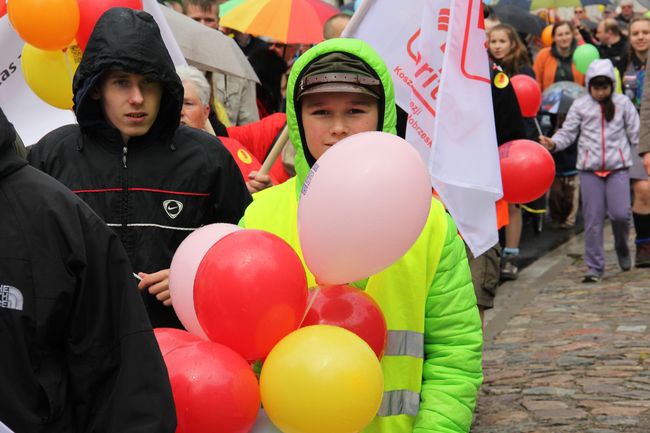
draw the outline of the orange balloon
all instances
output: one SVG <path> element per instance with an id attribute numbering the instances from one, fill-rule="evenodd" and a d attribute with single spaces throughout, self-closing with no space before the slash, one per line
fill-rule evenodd
<path id="1" fill-rule="evenodd" d="M 553 37 L 552 33 L 553 25 L 549 25 L 544 28 L 544 29 L 541 34 L 541 40 L 543 44 L 545 47 L 549 47 L 552 45 L 553 41 Z"/>
<path id="2" fill-rule="evenodd" d="M 72 42 L 79 27 L 79 8 L 76 0 L 8 0 L 7 6 L 9 18 L 15 30 L 22 39 L 29 44 L 40 49 L 52 51 L 65 49 Z"/>

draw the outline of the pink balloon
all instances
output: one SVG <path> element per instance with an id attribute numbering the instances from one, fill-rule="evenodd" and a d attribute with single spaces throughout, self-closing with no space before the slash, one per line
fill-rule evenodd
<path id="1" fill-rule="evenodd" d="M 298 228 L 300 242 L 306 264 L 320 284 L 343 284 L 365 278 L 378 272 L 389 266 L 403 255 L 417 239 L 427 219 L 431 203 L 431 186 L 428 171 L 416 150 L 406 141 L 397 136 L 381 132 L 363 132 L 349 137 L 339 142 L 320 157 L 308 175 L 301 193 L 298 212 Z"/>
<path id="2" fill-rule="evenodd" d="M 207 341 L 207 336 L 201 327 L 197 318 L 194 306 L 194 282 L 196 273 L 200 263 L 207 252 L 217 241 L 229 234 L 242 229 L 235 225 L 221 223 L 204 226 L 190 234 L 180 245 L 173 257 L 170 268 L 169 285 L 173 308 L 184 327 L 191 333 Z"/>

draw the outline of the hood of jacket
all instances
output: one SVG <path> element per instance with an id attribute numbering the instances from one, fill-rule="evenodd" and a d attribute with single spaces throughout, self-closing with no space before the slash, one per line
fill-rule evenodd
<path id="1" fill-rule="evenodd" d="M 600 76 L 604 76 L 610 79 L 614 85 L 616 82 L 616 78 L 613 63 L 608 59 L 597 59 L 592 61 L 586 73 L 585 83 L 588 87 L 590 81 L 595 77 Z"/>
<path id="2" fill-rule="evenodd" d="M 183 98 L 183 88 L 180 80 L 176 73 L 173 62 L 165 46 L 158 27 L 152 16 L 146 12 L 125 8 L 112 8 L 103 14 L 97 22 L 89 40 L 73 80 L 74 110 L 81 130 L 88 133 L 90 128 L 104 128 L 108 126 L 100 100 L 90 97 L 91 92 L 98 84 L 103 73 L 113 69 L 150 76 L 162 83 L 163 91 L 159 113 L 154 123 L 146 135 L 164 139 L 172 136 L 179 124 Z"/>
<path id="3" fill-rule="evenodd" d="M 296 151 L 295 162 L 295 168 L 297 180 L 297 192 L 298 194 L 311 168 L 305 154 L 306 146 L 299 107 L 295 99 L 297 87 L 307 66 L 322 56 L 335 52 L 341 52 L 350 54 L 365 62 L 376 74 L 382 83 L 383 95 L 379 102 L 380 106 L 379 110 L 381 130 L 385 132 L 395 134 L 396 120 L 396 113 L 393 84 L 390 73 L 382 59 L 371 46 L 361 40 L 345 38 L 326 40 L 313 47 L 298 58 L 293 67 L 287 83 L 287 105 L 286 109 L 289 134 L 292 143 Z"/>
<path id="4" fill-rule="evenodd" d="M 1 108 L 0 109 L 0 180 L 16 171 L 27 164 L 27 161 L 17 155 L 15 148 L 15 143 L 17 135 L 14 126 L 9 122 Z"/>

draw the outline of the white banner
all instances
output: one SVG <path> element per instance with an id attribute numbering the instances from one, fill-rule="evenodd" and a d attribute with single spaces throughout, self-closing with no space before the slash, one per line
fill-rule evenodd
<path id="1" fill-rule="evenodd" d="M 354 17 L 346 29 L 346 36 L 363 39 L 376 49 L 392 72 L 396 90 L 396 101 L 408 114 L 407 139 L 419 152 L 428 165 L 433 185 L 458 226 L 463 237 L 476 257 L 498 242 L 495 203 L 502 195 L 498 154 L 491 95 L 490 76 L 480 0 L 425 0 L 409 2 L 408 6 L 398 7 L 390 0 L 364 0 L 360 8 L 361 15 Z"/>
<path id="2" fill-rule="evenodd" d="M 485 45 L 486 36 L 480 0 L 451 0 L 451 10 L 435 9 L 433 0 L 428 2 L 424 12 L 423 23 L 435 20 L 436 26 L 422 26 L 423 53 L 430 53 L 444 52 L 443 73 L 437 95 L 437 112 L 434 118 L 429 117 L 424 120 L 425 130 L 434 127 L 433 145 L 429 161 L 433 184 L 458 226 L 466 242 L 476 257 L 498 242 L 495 202 L 502 197 L 502 188 L 491 92 L 491 81 L 488 57 Z M 445 45 L 439 45 L 440 38 L 435 32 L 444 33 L 448 23 L 448 33 Z M 433 47 L 427 47 L 427 41 L 433 41 Z M 426 64 L 427 55 L 423 54 L 423 60 Z"/>
<path id="3" fill-rule="evenodd" d="M 59 109 L 44 102 L 33 93 L 26 83 L 23 76 L 20 58 L 24 42 L 13 29 L 7 14 L 0 19 L 0 106 L 8 119 L 13 124 L 24 143 L 28 146 L 34 144 L 47 133 L 63 125 L 77 122 L 72 111 Z"/>

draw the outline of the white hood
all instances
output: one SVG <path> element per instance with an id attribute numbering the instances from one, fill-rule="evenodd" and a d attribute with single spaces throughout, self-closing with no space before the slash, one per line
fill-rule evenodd
<path id="1" fill-rule="evenodd" d="M 595 59 L 590 65 L 586 73 L 586 79 L 585 81 L 587 88 L 592 78 L 599 76 L 603 76 L 607 77 L 611 79 L 612 83 L 616 83 L 616 78 L 613 63 L 608 59 Z"/>

